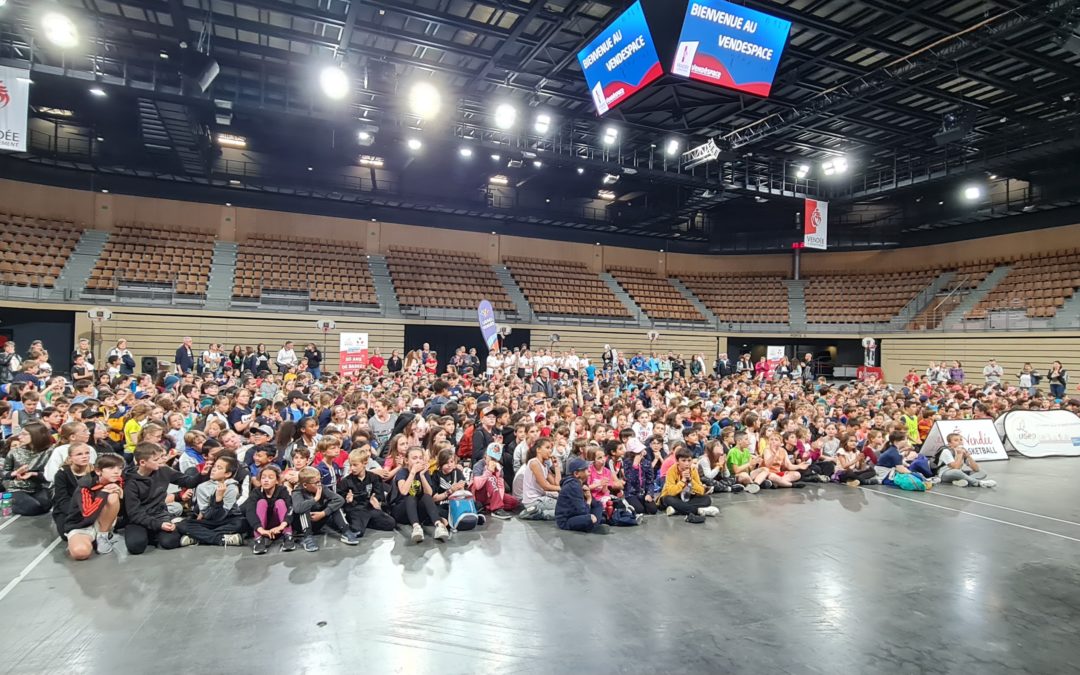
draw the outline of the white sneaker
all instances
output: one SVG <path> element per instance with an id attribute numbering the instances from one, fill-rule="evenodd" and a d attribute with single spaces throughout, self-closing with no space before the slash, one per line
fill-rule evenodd
<path id="1" fill-rule="evenodd" d="M 195 545 L 198 542 L 191 537 L 187 535 L 183 535 L 180 539 L 180 546 L 183 547 Z"/>
<path id="2" fill-rule="evenodd" d="M 932 476 L 929 480 L 930 483 L 935 484 L 940 484 L 942 479 L 938 476 Z"/>
<path id="3" fill-rule="evenodd" d="M 241 534 L 237 533 L 229 534 L 223 536 L 223 542 L 225 546 L 239 546 L 243 544 L 243 539 Z"/>
<path id="4" fill-rule="evenodd" d="M 96 550 L 98 554 L 107 554 L 112 552 L 114 547 L 113 539 L 111 533 L 99 533 L 95 540 Z"/>
<path id="5" fill-rule="evenodd" d="M 744 491 L 750 494 L 757 494 L 761 489 L 759 485 L 755 483 L 751 483 L 746 485 Z"/>
<path id="6" fill-rule="evenodd" d="M 719 509 L 715 506 L 709 506 L 707 507 L 703 507 L 698 509 L 698 515 L 708 517 L 715 517 L 719 515 Z"/>
<path id="7" fill-rule="evenodd" d="M 674 508 L 670 506 L 666 508 L 665 513 L 667 516 L 671 516 L 675 515 L 676 512 Z"/>
<path id="8" fill-rule="evenodd" d="M 441 542 L 447 542 L 450 538 L 450 533 L 446 527 L 440 522 L 435 525 L 434 538 L 435 540 Z"/>
<path id="9" fill-rule="evenodd" d="M 995 480 L 989 479 L 985 479 L 980 481 L 980 487 L 989 488 L 996 487 L 997 484 Z"/>
<path id="10" fill-rule="evenodd" d="M 412 528 L 411 538 L 414 543 L 421 543 L 424 539 L 424 532 L 420 524 L 414 524 Z"/>
<path id="11" fill-rule="evenodd" d="M 969 482 L 964 479 L 960 479 L 952 481 L 952 485 L 959 487 L 965 487 L 969 486 Z"/>

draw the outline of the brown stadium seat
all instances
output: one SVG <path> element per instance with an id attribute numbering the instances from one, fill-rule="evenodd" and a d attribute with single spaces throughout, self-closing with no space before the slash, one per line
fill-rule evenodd
<path id="1" fill-rule="evenodd" d="M 259 298 L 264 290 L 271 290 L 307 293 L 313 302 L 370 306 L 379 306 L 368 263 L 366 250 L 360 245 L 352 242 L 285 235 L 252 235 L 238 246 L 237 260 L 233 294 L 234 298 L 247 300 Z"/>
<path id="2" fill-rule="evenodd" d="M 521 257 L 507 257 L 504 262 L 536 313 L 552 315 L 567 315 L 621 319 L 630 318 L 629 312 L 598 275 L 590 271 L 584 263 L 545 260 Z"/>

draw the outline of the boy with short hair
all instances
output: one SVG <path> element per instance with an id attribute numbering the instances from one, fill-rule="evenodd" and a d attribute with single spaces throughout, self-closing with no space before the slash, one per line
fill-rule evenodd
<path id="1" fill-rule="evenodd" d="M 687 516 L 688 522 L 704 522 L 696 518 L 713 517 L 719 515 L 719 509 L 711 504 L 711 499 L 705 495 L 705 489 L 694 467 L 693 456 L 688 449 L 681 447 L 675 452 L 676 462 L 667 472 L 664 485 L 660 495 L 660 506 L 666 508 L 667 515 L 683 514 Z"/>
<path id="2" fill-rule="evenodd" d="M 996 486 L 996 481 L 988 478 L 964 446 L 964 437 L 958 433 L 950 433 L 946 438 L 947 446 L 943 448 L 938 456 L 938 476 L 943 484 L 951 482 L 954 486 L 962 487 L 972 486 L 991 488 Z"/>
<path id="3" fill-rule="evenodd" d="M 97 459 L 94 471 L 79 480 L 78 489 L 71 502 L 71 510 L 64 521 L 69 555 L 75 560 L 87 560 L 95 551 L 100 555 L 111 553 L 114 545 L 113 528 L 120 512 L 124 495 L 123 482 L 124 459 L 118 455 L 104 452 Z"/>
<path id="4" fill-rule="evenodd" d="M 324 489 L 320 471 L 313 467 L 305 467 L 299 471 L 297 488 L 292 493 L 294 518 L 296 522 L 294 530 L 300 537 L 305 551 L 314 552 L 320 550 L 314 535 L 320 533 L 327 524 L 341 535 L 340 540 L 349 545 L 357 545 L 359 541 L 357 535 L 349 529 L 342 511 L 345 499 L 332 490 Z"/>
<path id="5" fill-rule="evenodd" d="M 342 452 L 342 448 L 340 439 L 328 437 L 323 437 L 317 447 L 317 454 L 321 454 L 321 460 L 316 467 L 320 474 L 323 488 L 333 492 L 337 492 L 337 487 L 344 474 L 343 466 L 339 466 L 336 461 Z"/>
<path id="6" fill-rule="evenodd" d="M 560 529 L 601 534 L 608 534 L 609 526 L 604 523 L 603 503 L 593 499 L 590 491 L 583 488 L 588 478 L 588 462 L 576 456 L 569 461 L 567 473 L 561 481 L 559 496 L 556 504 L 555 515 L 556 524 Z"/>
<path id="7" fill-rule="evenodd" d="M 124 482 L 124 505 L 128 523 L 125 528 L 125 540 L 129 554 L 138 555 L 144 553 L 148 545 L 155 545 L 163 550 L 181 547 L 181 536 L 187 532 L 185 522 L 174 523 L 166 505 L 166 492 L 171 483 L 183 488 L 195 488 L 209 478 L 206 474 L 185 475 L 164 464 L 165 452 L 159 445 L 147 442 L 137 443 L 133 455 L 135 467 L 127 473 Z"/>
<path id="8" fill-rule="evenodd" d="M 385 484 L 380 477 L 366 470 L 371 457 L 370 446 L 364 445 L 349 453 L 349 473 L 338 484 L 338 495 L 344 495 L 345 503 L 343 509 L 351 531 L 358 537 L 362 537 L 367 528 L 383 531 L 394 531 L 396 524 L 394 518 L 382 510 L 382 504 L 386 502 L 386 493 Z"/>
<path id="9" fill-rule="evenodd" d="M 181 539 L 181 546 L 196 544 L 226 546 L 240 546 L 243 542 L 242 530 L 245 523 L 238 505 L 240 490 L 235 477 L 239 464 L 235 456 L 224 452 L 214 460 L 209 472 L 209 481 L 200 484 L 195 491 L 193 518 L 185 521 L 184 533 Z"/>

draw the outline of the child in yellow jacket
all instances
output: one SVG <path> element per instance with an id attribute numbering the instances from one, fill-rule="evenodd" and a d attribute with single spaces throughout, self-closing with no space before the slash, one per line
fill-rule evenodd
<path id="1" fill-rule="evenodd" d="M 705 489 L 695 468 L 692 453 L 683 445 L 675 452 L 676 462 L 669 468 L 660 496 L 660 505 L 669 516 L 677 514 L 686 515 L 688 522 L 703 522 L 704 516 L 714 517 L 719 514 L 718 508 L 711 505 L 711 499 L 705 495 Z"/>

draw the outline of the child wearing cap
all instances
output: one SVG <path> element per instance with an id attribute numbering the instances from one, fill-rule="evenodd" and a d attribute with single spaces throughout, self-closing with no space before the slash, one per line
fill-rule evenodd
<path id="1" fill-rule="evenodd" d="M 567 474 L 561 481 L 559 495 L 555 510 L 555 520 L 559 529 L 604 534 L 608 533 L 609 527 L 603 523 L 603 504 L 598 500 L 592 499 L 591 491 L 583 489 L 589 474 L 589 464 L 583 460 L 575 457 L 570 460 Z"/>
<path id="2" fill-rule="evenodd" d="M 474 473 L 472 479 L 472 491 L 479 507 L 487 511 L 493 516 L 500 519 L 508 519 L 512 516 L 510 512 L 518 507 L 521 503 L 512 495 L 506 493 L 501 461 L 502 459 L 503 446 L 498 443 L 490 443 L 481 462 L 474 466 Z"/>

